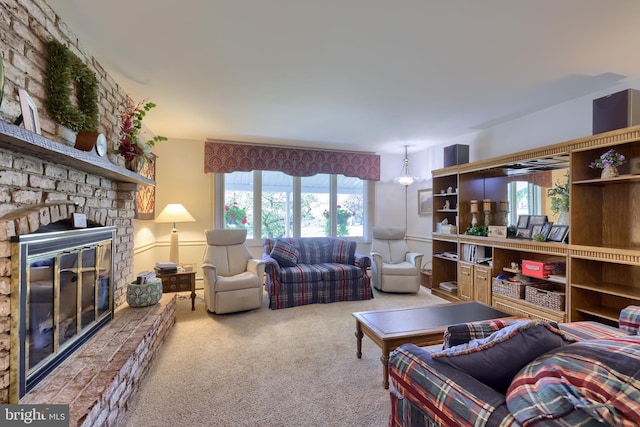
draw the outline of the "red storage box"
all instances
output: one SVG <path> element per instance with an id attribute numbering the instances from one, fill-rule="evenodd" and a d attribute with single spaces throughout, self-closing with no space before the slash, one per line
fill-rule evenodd
<path id="1" fill-rule="evenodd" d="M 522 260 L 522 274 L 532 277 L 541 278 L 547 278 L 556 271 L 557 272 L 559 270 L 558 263 L 538 261 L 526 260 Z"/>

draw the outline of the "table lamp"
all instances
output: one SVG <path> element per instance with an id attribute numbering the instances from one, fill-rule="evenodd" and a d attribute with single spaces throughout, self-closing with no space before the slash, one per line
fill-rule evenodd
<path id="1" fill-rule="evenodd" d="M 178 232 L 176 226 L 176 222 L 194 222 L 195 220 L 191 214 L 186 210 L 182 204 L 168 204 L 160 213 L 155 220 L 156 223 L 173 223 L 173 228 L 171 233 L 170 246 L 170 261 L 179 266 L 179 257 Z"/>

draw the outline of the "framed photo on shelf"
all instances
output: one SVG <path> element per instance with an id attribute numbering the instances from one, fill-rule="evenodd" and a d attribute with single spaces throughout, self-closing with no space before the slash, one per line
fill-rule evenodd
<path id="1" fill-rule="evenodd" d="M 506 238 L 507 236 L 507 227 L 505 226 L 497 226 L 492 225 L 488 226 L 488 237 Z"/>
<path id="2" fill-rule="evenodd" d="M 427 215 L 432 214 L 433 210 L 433 193 L 431 188 L 427 189 L 418 190 L 418 215 Z"/>
<path id="3" fill-rule="evenodd" d="M 548 217 L 545 215 L 533 215 L 529 217 L 529 226 L 536 225 L 543 225 L 548 221 Z"/>
<path id="4" fill-rule="evenodd" d="M 544 226 L 540 225 L 533 225 L 531 228 L 531 235 L 532 237 L 537 234 L 541 234 L 542 228 Z"/>
<path id="5" fill-rule="evenodd" d="M 563 242 L 567 236 L 569 227 L 568 225 L 553 225 L 550 230 L 547 240 L 555 242 Z"/>
<path id="6" fill-rule="evenodd" d="M 524 229 L 528 228 L 529 224 L 529 220 L 530 216 L 528 215 L 520 215 L 518 216 L 517 227 L 519 229 Z"/>
<path id="7" fill-rule="evenodd" d="M 518 228 L 516 234 L 516 238 L 531 239 L 532 233 L 532 229 L 530 228 Z"/>
<path id="8" fill-rule="evenodd" d="M 41 131 L 38 112 L 36 105 L 28 93 L 23 89 L 19 89 L 18 91 L 20 103 L 22 119 L 24 124 L 25 129 L 41 135 Z"/>
<path id="9" fill-rule="evenodd" d="M 547 240 L 550 232 L 552 228 L 553 224 L 553 222 L 546 222 L 541 228 L 540 235 L 541 233 L 545 240 Z"/>

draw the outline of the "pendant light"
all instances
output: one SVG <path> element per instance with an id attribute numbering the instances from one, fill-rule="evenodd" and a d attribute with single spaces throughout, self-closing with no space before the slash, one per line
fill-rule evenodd
<path id="1" fill-rule="evenodd" d="M 405 156 L 403 164 L 400 175 L 394 179 L 395 182 L 400 184 L 406 187 L 414 183 L 418 179 L 415 177 L 410 175 L 409 170 L 408 148 L 405 144 Z"/>

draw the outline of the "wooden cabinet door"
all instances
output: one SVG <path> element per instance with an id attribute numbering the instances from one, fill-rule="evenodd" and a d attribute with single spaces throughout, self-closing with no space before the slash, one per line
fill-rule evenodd
<path id="1" fill-rule="evenodd" d="M 458 265 L 459 272 L 458 277 L 458 297 L 462 300 L 473 300 L 473 264 L 468 263 L 464 262 L 459 262 Z"/>
<path id="2" fill-rule="evenodd" d="M 491 267 L 487 266 L 479 265 L 474 265 L 474 279 L 473 283 L 474 295 L 474 299 L 480 302 L 490 305 L 491 303 L 490 293 L 492 276 L 492 271 Z"/>

